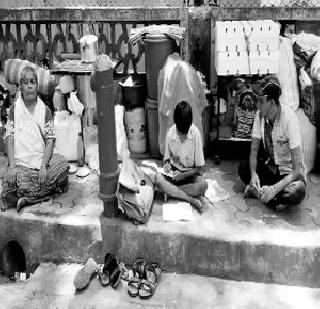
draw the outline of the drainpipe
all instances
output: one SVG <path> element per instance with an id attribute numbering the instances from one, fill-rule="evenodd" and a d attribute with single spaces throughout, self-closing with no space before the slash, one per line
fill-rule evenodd
<path id="1" fill-rule="evenodd" d="M 99 156 L 100 173 L 99 180 L 100 185 L 99 194 L 99 198 L 103 201 L 104 207 L 104 215 L 107 217 L 113 217 L 119 214 L 117 203 L 116 192 L 119 175 L 119 170 L 117 153 L 116 138 L 115 113 L 115 108 L 113 90 L 113 67 L 112 62 L 107 55 L 99 55 L 95 63 L 95 69 L 91 77 L 91 89 L 96 92 L 97 106 L 98 130 Z"/>

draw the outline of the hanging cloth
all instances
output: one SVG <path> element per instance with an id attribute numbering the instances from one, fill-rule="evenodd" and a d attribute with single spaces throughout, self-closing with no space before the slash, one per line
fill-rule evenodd
<path id="1" fill-rule="evenodd" d="M 199 129 L 203 143 L 202 112 L 206 105 L 206 101 L 204 89 L 199 75 L 193 67 L 188 63 L 182 60 L 176 52 L 167 58 L 163 68 L 159 73 L 158 80 L 158 113 L 159 129 L 158 136 L 159 146 L 161 154 L 164 154 L 165 141 L 167 132 L 173 124 L 173 112 L 175 107 L 179 102 L 184 101 L 188 102 L 191 105 L 193 113 L 193 124 Z"/>

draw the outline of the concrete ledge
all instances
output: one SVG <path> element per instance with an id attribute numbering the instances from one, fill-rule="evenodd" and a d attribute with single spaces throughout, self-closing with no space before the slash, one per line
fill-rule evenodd
<path id="1" fill-rule="evenodd" d="M 42 261 L 69 262 L 82 262 L 90 257 L 94 257 L 98 260 L 101 260 L 102 248 L 101 234 L 99 225 L 88 221 L 84 224 L 78 224 L 76 225 L 63 223 L 56 220 L 40 217 L 24 216 L 14 215 L 8 212 L 0 215 L 0 224 L 1 228 L 0 239 L 0 252 L 9 240 L 16 240 L 25 252 L 28 272 L 33 271 Z"/>
<path id="2" fill-rule="evenodd" d="M 0 214 L 1 233 L 0 238 L 0 248 L 3 248 L 7 241 L 13 239 L 17 240 L 25 252 L 28 270 L 32 271 L 42 261 L 69 262 L 85 262 L 89 257 L 93 257 L 99 262 L 103 262 L 103 252 L 113 252 L 118 255 L 119 259 L 127 264 L 133 264 L 136 258 L 143 256 L 149 261 L 156 261 L 161 263 L 163 269 L 181 273 L 191 273 L 241 281 L 247 281 L 316 287 L 320 287 L 320 246 L 288 246 L 269 243 L 238 240 L 222 239 L 210 234 L 206 237 L 186 232 L 169 231 L 169 229 L 156 229 L 152 222 L 147 226 L 136 226 L 122 218 L 110 219 L 100 216 L 99 221 L 86 219 L 81 225 L 76 218 L 69 217 L 69 222 L 74 221 L 78 224 L 71 224 L 59 219 L 41 218 L 29 215 L 20 216 L 10 213 Z"/>
<path id="3" fill-rule="evenodd" d="M 116 252 L 119 258 L 129 264 L 134 263 L 136 257 L 144 257 L 149 261 L 159 261 L 166 270 L 184 273 L 192 273 L 228 279 L 280 284 L 316 287 L 320 287 L 320 246 L 308 247 L 300 247 L 282 246 L 270 243 L 255 243 L 243 240 L 234 241 L 219 239 L 213 236 L 205 237 L 184 233 L 172 233 L 165 231 L 157 231 L 136 226 L 118 219 L 111 220 L 103 217 L 101 226 L 104 251 Z"/>
<path id="4" fill-rule="evenodd" d="M 162 216 L 162 201 L 156 193 L 151 217 L 147 224 L 137 226 L 123 217 L 109 219 L 102 216 L 103 206 L 97 197 L 98 183 L 98 176 L 92 172 L 86 179 L 79 179 L 74 176 L 70 176 L 70 189 L 68 193 L 55 197 L 53 201 L 27 207 L 18 215 L 14 209 L 0 214 L 0 251 L 10 239 L 16 239 L 25 252 L 28 267 L 30 271 L 42 261 L 69 262 L 84 262 L 91 256 L 101 263 L 105 252 L 113 252 L 118 255 L 119 260 L 131 265 L 137 257 L 143 256 L 150 262 L 155 261 L 160 263 L 165 270 L 183 273 L 191 273 L 228 279 L 316 287 L 320 287 L 320 215 L 319 190 L 320 177 L 313 176 L 308 187 L 309 197 L 300 207 L 300 212 L 286 215 L 277 214 L 254 200 L 244 200 L 241 194 L 232 193 L 233 177 L 237 164 L 228 166 L 213 167 L 209 165 L 205 177 L 212 179 L 221 186 L 215 201 L 202 216 L 194 212 L 193 222 L 164 222 Z"/>

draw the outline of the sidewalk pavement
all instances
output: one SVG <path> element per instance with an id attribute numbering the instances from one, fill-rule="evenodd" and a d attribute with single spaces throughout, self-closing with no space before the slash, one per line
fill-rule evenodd
<path id="1" fill-rule="evenodd" d="M 116 290 L 110 287 L 102 287 L 98 279 L 94 277 L 87 288 L 80 292 L 76 291 L 73 285 L 73 279 L 76 271 L 83 266 L 76 264 L 65 264 L 57 265 L 51 263 L 47 264 L 41 264 L 34 274 L 26 282 L 8 283 L 0 283 L 0 293 L 1 297 L 0 308 L 31 308 L 35 309 L 68 308 L 98 308 L 177 308 L 181 309 L 196 308 L 237 309 L 299 309 L 303 308 L 314 309 L 319 308 L 320 298 L 320 289 L 269 284 L 230 281 L 194 275 L 184 275 L 173 273 L 163 273 L 159 284 L 153 297 L 148 300 L 130 297 L 127 291 L 127 284 L 124 280 Z"/>

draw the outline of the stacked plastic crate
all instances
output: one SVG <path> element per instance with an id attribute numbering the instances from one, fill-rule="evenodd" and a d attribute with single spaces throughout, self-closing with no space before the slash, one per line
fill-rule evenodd
<path id="1" fill-rule="evenodd" d="M 215 65 L 217 74 L 221 76 L 234 75 L 269 74 L 278 72 L 279 64 L 279 41 L 280 25 L 272 20 L 259 20 L 255 21 L 232 21 L 216 22 L 215 31 Z"/>

